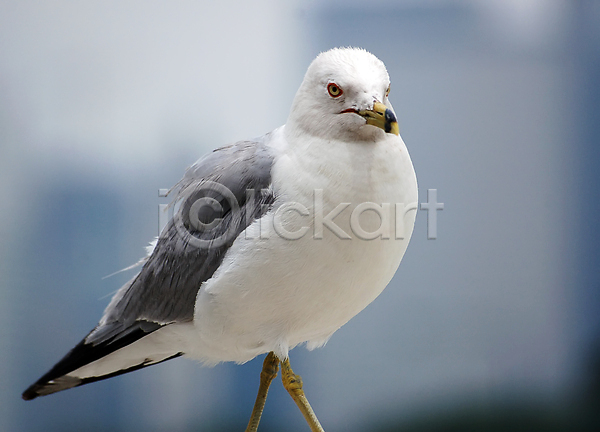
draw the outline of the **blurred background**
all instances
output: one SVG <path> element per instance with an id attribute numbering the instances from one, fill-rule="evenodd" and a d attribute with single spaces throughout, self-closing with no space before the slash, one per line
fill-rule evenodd
<path id="1" fill-rule="evenodd" d="M 26 403 L 19 395 L 95 326 L 112 293 L 135 273 L 103 277 L 136 262 L 158 230 L 159 189 L 172 187 L 191 163 L 217 146 L 261 135 L 285 123 L 293 97 L 309 64 L 319 52 L 337 46 L 363 46 L 386 63 L 392 82 L 391 99 L 418 175 L 420 200 L 425 203 L 428 189 L 436 189 L 445 209 L 438 212 L 438 239 L 427 240 L 427 213 L 419 210 L 413 239 L 396 278 L 376 301 L 336 333 L 325 348 L 310 352 L 300 347 L 291 352 L 292 362 L 326 431 L 596 430 L 600 421 L 600 230 L 597 225 L 600 212 L 600 1 L 517 0 L 291 1 L 59 1 L 3 0 L 0 5 L 0 431 L 240 431 L 245 428 L 256 394 L 262 357 L 244 365 L 223 364 L 206 369 L 184 358 Z M 272 387 L 260 431 L 307 431 L 306 424 L 278 380 Z"/>

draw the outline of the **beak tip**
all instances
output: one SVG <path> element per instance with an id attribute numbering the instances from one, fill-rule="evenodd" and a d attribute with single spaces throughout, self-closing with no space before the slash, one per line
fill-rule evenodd
<path id="1" fill-rule="evenodd" d="M 380 128 L 386 132 L 399 136 L 399 129 L 396 117 L 392 110 L 388 108 L 383 104 L 376 101 L 371 109 L 356 111 L 356 113 L 364 117 L 366 121 L 366 123 Z"/>
<path id="2" fill-rule="evenodd" d="M 385 118 L 386 122 L 393 123 L 391 122 L 396 123 L 397 121 L 397 120 L 395 115 L 389 108 L 385 110 Z"/>
<path id="3" fill-rule="evenodd" d="M 395 135 L 399 136 L 399 129 L 396 117 L 394 113 L 389 109 L 386 109 L 385 114 L 385 130 L 387 133 L 391 133 Z"/>

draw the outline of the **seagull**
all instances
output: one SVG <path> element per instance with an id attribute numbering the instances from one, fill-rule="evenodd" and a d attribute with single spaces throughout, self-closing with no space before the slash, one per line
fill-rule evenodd
<path id="1" fill-rule="evenodd" d="M 140 272 L 116 292 L 96 327 L 41 378 L 24 391 L 22 398 L 27 400 L 123 374 L 181 356 L 192 358 L 206 365 L 228 362 L 243 363 L 266 353 L 257 397 L 246 431 L 257 431 L 270 384 L 281 366 L 282 383 L 304 415 L 312 431 L 324 431 L 304 394 L 302 379 L 290 368 L 289 350 L 304 343 L 309 350 L 324 346 L 332 334 L 367 306 L 385 289 L 398 268 L 413 231 L 418 196 L 416 175 L 406 147 L 400 136 L 396 116 L 389 100 L 390 80 L 383 61 L 361 48 L 335 48 L 318 55 L 310 65 L 295 96 L 286 124 L 259 138 L 236 143 L 216 149 L 187 169 L 182 180 L 171 190 L 176 204 L 173 216 L 142 261 Z"/>

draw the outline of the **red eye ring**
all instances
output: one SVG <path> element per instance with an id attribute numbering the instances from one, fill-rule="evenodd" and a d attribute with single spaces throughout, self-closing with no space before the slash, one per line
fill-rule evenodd
<path id="1" fill-rule="evenodd" d="M 331 97 L 336 98 L 342 95 L 343 94 L 343 90 L 335 83 L 329 83 L 327 87 L 328 92 Z"/>

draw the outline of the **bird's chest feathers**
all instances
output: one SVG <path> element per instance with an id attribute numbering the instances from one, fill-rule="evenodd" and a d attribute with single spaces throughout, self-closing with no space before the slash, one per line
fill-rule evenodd
<path id="1" fill-rule="evenodd" d="M 274 178 L 293 177 L 295 182 L 282 181 L 277 184 L 289 186 L 279 190 L 278 209 L 274 218 L 274 226 L 279 227 L 278 234 L 297 233 L 301 238 L 293 236 L 295 251 L 310 250 L 305 259 L 323 262 L 323 256 L 336 255 L 340 265 L 349 266 L 357 271 L 365 271 L 359 263 L 369 263 L 369 268 L 377 272 L 376 262 L 387 268 L 387 259 L 395 261 L 399 251 L 404 247 L 396 234 L 404 230 L 404 226 L 397 226 L 397 203 L 402 203 L 408 199 L 405 192 L 403 170 L 412 169 L 405 150 L 385 142 L 381 144 L 333 143 L 326 142 L 305 147 L 303 151 L 291 152 L 279 160 L 274 170 Z"/>
<path id="2" fill-rule="evenodd" d="M 274 176 L 293 176 L 296 180 L 289 190 L 282 190 L 283 194 L 308 204 L 314 203 L 315 191 L 323 196 L 324 204 L 336 206 L 343 202 L 358 204 L 365 202 L 381 203 L 403 198 L 401 193 L 402 171 L 405 167 L 406 151 L 397 146 L 387 145 L 387 141 L 380 143 L 350 143 L 325 141 L 309 145 L 289 153 L 279 160 L 274 172 Z"/>

